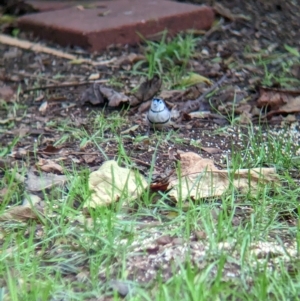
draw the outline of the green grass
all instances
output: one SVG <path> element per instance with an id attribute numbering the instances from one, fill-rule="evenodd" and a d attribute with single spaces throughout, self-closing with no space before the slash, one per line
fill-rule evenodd
<path id="1" fill-rule="evenodd" d="M 232 170 L 247 168 L 276 167 L 281 185 L 264 184 L 254 191 L 242 192 L 231 185 L 223 196 L 206 199 L 180 199 L 175 203 L 166 190 L 154 193 L 147 188 L 140 198 L 124 207 L 120 206 L 129 197 L 124 190 L 119 202 L 106 207 L 83 208 L 91 193 L 88 183 L 91 168 L 100 166 L 104 161 L 114 159 L 122 166 L 129 167 L 145 176 L 149 183 L 160 174 L 163 178 L 176 166 L 176 172 L 180 174 L 180 165 L 155 166 L 158 159 L 167 157 L 169 149 L 175 147 L 186 150 L 191 146 L 200 151 L 201 143 L 179 134 L 172 130 L 152 133 L 148 138 L 143 131 L 121 135 L 122 131 L 129 128 L 128 120 L 118 114 L 91 113 L 80 127 L 68 118 L 57 118 L 47 123 L 47 128 L 56 134 L 53 144 L 63 150 L 58 162 L 64 169 L 67 180 L 65 185 L 49 188 L 39 192 L 26 191 L 26 182 L 21 180 L 39 157 L 37 150 L 44 147 L 42 137 L 32 141 L 33 154 L 10 166 L 0 167 L 0 219 L 7 210 L 23 204 L 24 200 L 30 198 L 31 193 L 39 195 L 43 212 L 37 220 L 10 218 L 0 221 L 0 300 L 26 301 L 83 300 L 118 300 L 125 299 L 109 289 L 109 280 L 129 281 L 132 290 L 125 300 L 191 300 L 300 300 L 300 272 L 299 175 L 300 170 L 298 132 L 289 128 L 277 130 L 260 126 L 239 127 L 236 116 L 229 109 L 227 117 L 231 127 L 219 129 L 213 133 L 207 130 L 200 133 L 206 138 L 223 132 L 232 137 L 232 147 L 223 165 L 228 171 L 229 176 L 233 177 Z M 160 75 L 169 88 L 175 86 L 191 71 L 187 63 L 193 54 L 197 40 L 189 35 L 168 39 L 165 32 L 160 42 L 146 42 L 146 67 L 141 64 L 136 66 L 135 71 L 151 77 L 155 74 Z M 10 140 L 0 151 L 1 158 L 7 160 L 12 152 L 17 150 L 28 137 L 18 137 Z M 266 68 L 265 80 L 271 83 L 273 79 L 271 61 L 258 60 L 257 64 Z M 298 53 L 288 47 L 284 62 L 298 60 Z M 96 153 L 98 161 L 88 167 L 82 156 Z M 3 109 L 16 115 L 21 105 L 17 103 L 12 107 L 3 104 Z M 172 241 L 158 246 L 156 240 L 163 237 Z M 145 277 L 156 273 L 152 280 L 137 281 L 137 277 Z M 136 274 L 129 270 L 128 263 L 135 264 L 138 268 Z M 145 153 L 149 154 L 146 165 L 142 165 Z M 240 140 L 240 144 L 235 143 L 236 136 Z M 120 85 L 115 78 L 111 82 Z M 12 122 L 8 128 L 17 126 Z"/>
<path id="2" fill-rule="evenodd" d="M 194 54 L 199 38 L 195 38 L 192 34 L 179 34 L 171 40 L 167 37 L 168 32 L 164 30 L 160 41 L 155 41 L 143 40 L 146 44 L 144 52 L 146 59 L 135 64 L 133 71 L 134 74 L 141 74 L 146 75 L 149 79 L 158 74 L 163 80 L 164 84 L 168 87 L 175 87 L 182 86 L 183 77 L 187 75 L 190 70 L 188 63 Z"/>
<path id="3" fill-rule="evenodd" d="M 244 149 L 233 149 L 228 167 L 232 169 L 271 166 L 279 168 L 282 185 L 274 189 L 271 185 L 263 186 L 253 194 L 244 194 L 231 188 L 221 198 L 214 200 L 180 201 L 174 206 L 166 193 L 158 193 L 155 198 L 151 193 L 145 193 L 143 200 L 139 200 L 126 210 L 117 205 L 88 209 L 85 216 L 83 206 L 91 192 L 88 187 L 89 169 L 74 165 L 65 169 L 68 180 L 66 186 L 53 188 L 42 193 L 45 214 L 41 221 L 6 221 L 1 224 L 0 276 L 3 300 L 91 300 L 105 295 L 112 296 L 112 300 L 123 300 L 107 288 L 104 278 L 126 280 L 129 274 L 125 263 L 136 256 L 136 261 L 146 261 L 151 254 L 135 249 L 146 241 L 166 235 L 180 240 L 165 252 L 177 251 L 176 255 L 171 261 L 162 256 L 161 272 L 152 281 L 139 285 L 133 280 L 134 288 L 128 300 L 269 300 L 290 300 L 299 298 L 299 261 L 295 255 L 300 245 L 299 225 L 288 223 L 288 219 L 296 221 L 298 217 L 298 196 L 300 191 L 296 181 L 288 172 L 294 169 L 300 170 L 291 160 L 299 148 L 294 145 L 294 137 L 286 133 L 275 138 L 270 132 L 249 127 L 244 133 L 245 140 Z M 131 153 L 124 145 L 123 137 L 118 134 L 127 122 L 115 115 L 107 116 L 98 114 L 90 116 L 90 134 L 83 128 L 76 128 L 67 122 L 48 125 L 56 128 L 64 135 L 68 135 L 67 141 L 80 145 L 85 138 L 87 143 L 108 157 L 111 152 L 106 146 L 115 142 L 115 158 L 123 165 L 136 166 Z M 26 170 L 25 166 L 16 168 L 14 172 L 4 171 L 0 189 L 7 188 L 8 192 L 1 203 L 1 213 L 5 211 L 8 205 L 21 204 L 28 193 L 24 191 L 24 185 L 16 179 L 16 173 L 24 174 Z M 154 144 L 152 165 L 162 150 L 159 146 L 166 145 L 178 138 L 175 133 L 154 133 L 150 138 Z M 273 254 L 258 248 L 258 244 L 264 244 L 273 252 L 276 245 L 281 251 Z M 175 274 L 165 280 L 163 276 L 166 267 Z M 201 232 L 204 238 L 190 241 L 196 232 Z M 291 264 L 294 268 L 292 274 L 288 268 Z M 149 225 L 143 223 L 145 219 L 150 221 Z M 187 252 L 181 253 L 184 245 Z M 150 225 L 155 220 L 158 224 Z"/>
<path id="4" fill-rule="evenodd" d="M 300 62 L 300 57 L 299 53 L 296 48 L 291 47 L 288 45 L 284 45 L 285 51 L 276 51 L 264 49 L 257 53 L 251 53 L 249 49 L 245 49 L 245 56 L 249 56 L 252 57 L 251 62 L 252 65 L 257 67 L 262 68 L 264 74 L 261 83 L 264 86 L 279 86 L 283 88 L 292 88 L 299 84 L 299 79 L 292 73 L 293 67 L 297 67 Z"/>

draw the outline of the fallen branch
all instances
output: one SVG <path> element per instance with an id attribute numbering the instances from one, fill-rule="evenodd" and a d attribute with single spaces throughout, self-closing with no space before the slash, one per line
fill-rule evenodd
<path id="1" fill-rule="evenodd" d="M 220 86 L 225 80 L 227 78 L 225 73 L 225 75 L 223 75 L 221 79 L 218 81 L 210 88 L 199 97 L 194 100 L 189 100 L 179 105 L 177 109 L 179 112 L 183 112 L 181 114 L 181 118 L 183 118 L 183 113 L 189 114 L 189 113 L 198 111 L 202 111 L 203 104 L 202 103 L 206 96 L 212 92 Z"/>
<path id="2" fill-rule="evenodd" d="M 8 36 L 9 35 L 0 34 L 0 43 L 21 48 L 23 49 L 30 50 L 37 52 L 41 52 L 54 55 L 63 58 L 71 60 L 74 60 L 78 58 L 74 55 L 70 54 L 57 50 L 47 47 L 37 43 L 33 43 L 29 41 L 22 40 Z"/>
<path id="3" fill-rule="evenodd" d="M 39 43 L 33 43 L 29 41 L 22 40 L 8 36 L 9 35 L 0 34 L 0 43 L 24 49 L 29 50 L 36 52 L 46 53 L 54 56 L 70 60 L 79 60 L 83 62 L 81 63 L 87 63 L 93 65 L 99 65 L 99 62 L 95 62 L 91 60 L 85 59 L 81 59 L 74 55 L 42 45 Z"/>
<path id="4" fill-rule="evenodd" d="M 224 82 L 227 77 L 225 73 L 220 80 L 216 82 L 213 86 L 203 93 L 201 96 L 194 100 L 196 102 L 201 102 L 205 97 L 216 89 Z"/>
<path id="5" fill-rule="evenodd" d="M 54 89 L 69 87 L 73 87 L 85 85 L 97 83 L 105 83 L 109 81 L 107 79 L 103 79 L 103 80 L 92 81 L 78 82 L 70 82 L 59 84 L 50 85 L 42 86 L 38 87 L 30 88 L 23 90 L 23 93 L 27 93 L 31 91 L 41 90 Z"/>

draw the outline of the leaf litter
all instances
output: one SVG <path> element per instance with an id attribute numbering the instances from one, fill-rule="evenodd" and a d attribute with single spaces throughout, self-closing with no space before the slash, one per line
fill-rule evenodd
<path id="1" fill-rule="evenodd" d="M 228 177 L 234 175 L 237 190 L 255 185 L 278 184 L 278 179 L 275 169 L 268 167 L 236 170 L 231 173 L 224 165 L 233 144 L 243 150 L 245 141 L 236 129 L 229 125 L 228 117 L 233 111 L 239 125 L 253 124 L 263 117 L 267 117 L 269 124 L 277 124 L 275 131 L 280 137 L 282 119 L 291 130 L 298 129 L 298 94 L 285 86 L 281 89 L 279 80 L 274 78 L 269 87 L 265 87 L 264 66 L 252 62 L 257 58 L 270 59 L 278 50 L 282 51 L 282 41 L 287 45 L 283 47 L 289 54 L 287 61 L 293 62 L 291 74 L 297 78 L 297 47 L 289 47 L 300 40 L 295 38 L 288 22 L 278 22 L 283 25 L 277 28 L 278 39 L 271 45 L 265 37 L 274 40 L 270 33 L 274 26 L 265 15 L 264 10 L 267 4 L 242 6 L 237 2 L 222 1 L 223 5 L 214 6 L 217 14 L 224 17 L 214 28 L 205 33 L 197 54 L 191 60 L 197 80 L 193 77 L 184 79 L 187 86 L 193 82 L 192 87 L 176 90 L 166 90 L 159 76 L 147 80 L 135 75 L 117 75 L 124 71 L 132 70 L 134 63 L 143 61 L 144 57 L 130 48 L 109 50 L 100 57 L 93 55 L 88 60 L 68 57 L 72 62 L 67 63 L 58 57 L 21 50 L 21 54 L 6 55 L 4 63 L 5 74 L 0 77 L 15 95 L 19 84 L 22 86 L 21 101 L 28 106 L 26 111 L 20 107 L 12 110 L 13 114 L 7 117 L 7 110 L 0 109 L 0 119 L 5 127 L 5 133 L 0 132 L 2 139 L 0 149 L 11 155 L 9 167 L 22 165 L 26 161 L 29 167 L 35 166 L 38 170 L 29 170 L 23 184 L 27 192 L 37 193 L 57 187 L 64 187 L 68 179 L 62 173 L 66 170 L 72 172 L 72 164 L 87 167 L 91 172 L 109 162 L 98 149 L 86 142 L 82 149 L 77 141 L 66 129 L 70 125 L 74 134 L 77 127 L 83 127 L 92 138 L 93 125 L 88 116 L 92 111 L 103 115 L 103 106 L 107 105 L 114 110 L 123 105 L 130 106 L 125 125 L 118 130 L 123 135 L 122 144 L 135 164 L 134 169 L 122 167 L 115 163 L 113 169 L 124 168 L 125 178 L 138 172 L 147 178 L 153 157 L 156 153 L 151 186 L 158 195 L 167 193 L 177 200 L 181 198 L 197 199 L 202 197 L 197 186 L 201 178 L 206 179 L 206 198 L 219 196 L 229 186 Z M 168 264 L 174 260 L 177 270 L 190 249 L 194 258 L 202 258 L 205 254 L 206 242 L 199 233 L 187 243 L 179 236 L 170 237 L 162 244 L 162 238 L 166 233 L 158 228 L 163 224 L 166 230 L 173 231 L 169 225 L 152 220 L 154 229 L 138 234 L 128 254 L 127 269 L 128 276 L 136 275 L 136 280 L 146 283 L 154 279 L 157 272 L 152 268 L 155 264 L 160 267 L 165 279 L 172 277 L 175 269 Z M 183 142 L 165 141 L 157 147 L 155 143 L 155 133 L 138 144 L 133 138 L 145 135 L 144 115 L 153 96 L 162 96 L 172 112 L 175 125 L 180 125 L 178 136 Z M 283 257 L 286 253 L 272 242 L 259 243 L 255 242 L 250 247 L 258 256 L 267 257 L 273 252 Z M 112 140 L 113 133 L 103 132 L 101 147 L 110 159 L 114 159 L 119 145 Z M 34 210 L 21 208 L 6 214 L 6 220 L 20 219 L 24 221 L 36 218 Z M 117 195 L 113 196 L 113 185 L 105 185 L 105 201 L 116 202 L 128 183 L 120 180 Z M 239 277 L 239 267 L 226 263 L 224 267 L 224 277 Z M 15 145 L 12 141 L 21 125 L 29 127 Z M 61 241 L 67 261 L 69 249 L 73 244 L 72 239 Z M 279 74 L 280 59 L 268 65 L 269 71 Z M 40 112 L 34 103 L 36 99 L 47 102 L 48 107 Z M 266 27 L 248 20 L 248 16 L 254 16 L 261 20 L 266 17 Z M 124 264 L 117 257 L 110 276 L 117 278 L 117 266 Z M 217 194 L 206 174 L 213 177 L 213 183 L 219 183 L 223 190 Z M 174 171 L 179 162 L 186 172 L 179 178 Z M 234 243 L 223 242 L 218 245 L 220 250 L 234 248 Z M 220 123 L 229 127 L 225 133 L 217 132 Z M 68 134 L 59 144 L 59 150 L 47 147 L 55 143 Z M 35 157 L 35 140 L 39 139 L 39 157 Z M 121 81 L 122 87 L 110 85 L 112 78 Z M 174 189 L 180 183 L 185 183 L 185 190 L 181 192 Z M 140 224 L 140 229 L 149 227 L 146 217 Z M 63 101 L 49 105 L 51 99 L 62 97 Z M 59 256 L 60 250 L 52 248 L 50 256 Z M 117 280 L 112 284 L 122 291 L 122 283 Z M 104 111 L 106 122 L 112 122 L 109 118 L 111 111 Z M 112 180 L 112 168 L 103 178 Z M 73 274 L 66 267 L 60 266 L 66 275 Z M 212 215 L 216 225 L 220 210 Z M 59 164 L 64 151 L 64 170 Z M 99 192 L 102 188 L 100 175 L 94 183 L 100 184 Z M 1 53 L 11 49 L 1 44 Z M 250 54 L 240 51 L 245 47 L 250 47 Z M 292 244 L 287 250 L 291 255 L 295 249 Z M 57 125 L 62 125 L 63 131 L 57 132 Z M 296 118 L 286 119 L 286 114 L 291 114 Z M 299 136 L 295 140 L 295 148 L 299 145 Z M 220 84 L 220 80 L 225 73 L 227 78 Z M 164 218 L 172 218 L 168 211 Z M 284 16 L 274 13 L 279 20 Z M 195 263 L 201 270 L 201 261 Z M 74 262 L 69 261 L 70 265 L 78 267 Z M 107 279 L 104 272 L 99 276 Z M 5 101 L 11 106 L 8 96 Z M 138 189 L 133 185 L 132 192 Z M 4 196 L 8 191 L 1 190 Z M 78 220 L 83 220 L 82 216 L 78 216 Z M 92 189 L 97 190 L 93 184 Z"/>

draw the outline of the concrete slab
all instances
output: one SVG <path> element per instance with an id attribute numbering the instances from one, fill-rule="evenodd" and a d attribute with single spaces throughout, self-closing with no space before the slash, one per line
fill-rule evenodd
<path id="1" fill-rule="evenodd" d="M 76 45 L 91 51 L 100 51 L 113 44 L 135 44 L 141 40 L 138 33 L 147 38 L 147 37 L 167 29 L 172 34 L 189 29 L 209 29 L 213 23 L 214 17 L 214 11 L 209 7 L 164 0 L 113 0 L 111 1 L 99 1 L 98 5 L 92 9 L 87 9 L 81 10 L 76 7 L 67 8 L 58 10 L 38 13 L 24 16 L 19 18 L 18 23 L 21 29 L 26 31 L 30 31 L 41 38 L 51 40 L 64 46 L 72 45 Z"/>

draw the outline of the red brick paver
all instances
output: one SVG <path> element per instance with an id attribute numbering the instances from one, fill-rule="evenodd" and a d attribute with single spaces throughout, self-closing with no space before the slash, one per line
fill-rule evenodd
<path id="1" fill-rule="evenodd" d="M 102 50 L 112 44 L 133 44 L 139 42 L 140 38 L 137 32 L 146 38 L 167 28 L 171 34 L 188 29 L 209 29 L 213 23 L 214 17 L 213 11 L 210 7 L 187 4 L 164 0 L 113 0 L 111 1 L 101 1 L 92 9 L 87 9 L 81 10 L 75 7 L 68 8 L 54 11 L 43 12 L 29 15 L 19 18 L 19 24 L 20 28 L 27 31 L 31 31 L 36 35 L 42 38 L 51 40 L 64 46 L 71 45 L 75 45 L 80 46 L 91 51 L 97 51 Z"/>

